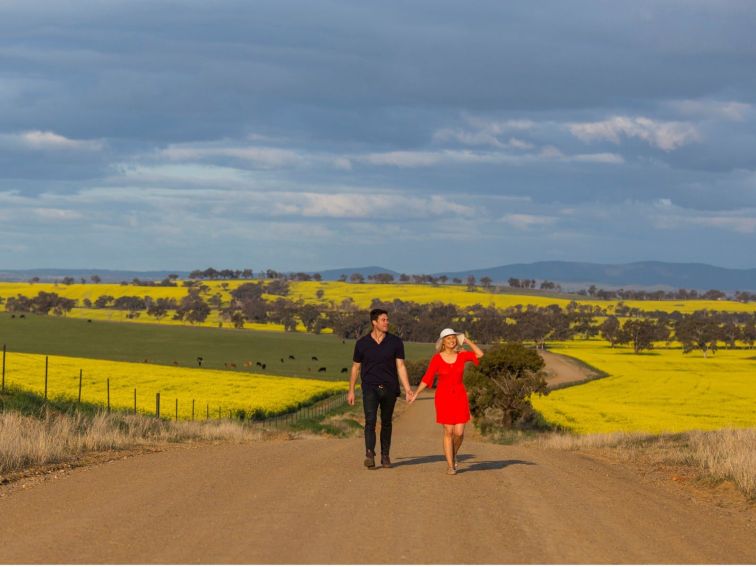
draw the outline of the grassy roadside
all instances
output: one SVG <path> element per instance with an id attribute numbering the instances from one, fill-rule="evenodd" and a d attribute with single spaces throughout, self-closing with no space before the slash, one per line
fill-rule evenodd
<path id="1" fill-rule="evenodd" d="M 330 410 L 315 416 L 317 406 L 295 413 L 290 421 L 263 424 L 231 420 L 175 421 L 119 412 L 105 413 L 100 406 L 92 404 L 78 404 L 63 398 L 51 399 L 46 404 L 40 395 L 16 389 L 9 389 L 0 396 L 0 485 L 14 480 L 62 466 L 69 467 L 81 463 L 97 462 L 100 452 L 109 460 L 114 452 L 120 452 L 157 450 L 170 444 L 182 443 L 224 441 L 238 442 L 287 437 L 308 432 L 343 437 L 353 435 L 363 427 L 351 415 L 361 411 L 361 407 L 329 404 Z M 319 403 L 326 405 L 328 400 Z"/>
<path id="2" fill-rule="evenodd" d="M 703 431 L 696 430 L 665 434 L 619 433 L 580 435 L 557 433 L 511 435 L 508 439 L 532 447 L 571 451 L 580 451 L 601 455 L 615 462 L 631 464 L 645 471 L 661 471 L 674 481 L 692 480 L 713 488 L 729 481 L 752 503 L 756 503 L 756 428 L 736 429 L 725 428 L 717 430 Z"/>

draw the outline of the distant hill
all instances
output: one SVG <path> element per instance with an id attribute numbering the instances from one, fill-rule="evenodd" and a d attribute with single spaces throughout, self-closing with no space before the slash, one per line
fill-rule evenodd
<path id="1" fill-rule="evenodd" d="M 72 277 L 78 280 L 85 278 L 88 282 L 91 275 L 99 275 L 103 282 L 117 283 L 123 281 L 130 281 L 136 278 L 144 280 L 162 280 L 170 274 L 176 274 L 182 279 L 188 277 L 189 272 L 177 270 L 153 271 L 131 271 L 92 269 L 39 269 L 17 270 L 0 270 L 0 281 L 27 281 L 34 277 L 39 277 L 41 281 L 49 281 L 60 280 L 66 277 Z"/>
<path id="2" fill-rule="evenodd" d="M 439 272 L 433 275 L 464 279 L 471 274 L 478 279 L 487 276 L 497 283 L 506 285 L 508 278 L 547 280 L 561 284 L 564 290 L 586 288 L 592 284 L 609 289 L 623 288 L 665 289 L 672 290 L 681 288 L 702 290 L 717 289 L 728 292 L 741 291 L 756 292 L 756 269 L 729 269 L 701 263 L 673 263 L 652 261 L 623 264 L 606 264 L 559 261 L 545 261 L 530 263 L 512 264 L 489 268 L 452 272 Z M 157 280 L 176 274 L 183 279 L 188 277 L 189 272 L 180 270 L 148 271 L 128 271 L 92 269 L 52 269 L 0 270 L 0 281 L 27 281 L 33 277 L 38 277 L 44 281 L 59 280 L 66 276 L 87 279 L 95 273 L 105 282 L 130 281 L 135 278 Z M 354 273 L 360 273 L 365 277 L 379 273 L 389 273 L 398 280 L 399 272 L 378 266 L 350 267 L 319 271 L 323 280 L 330 281 L 338 280 L 342 275 L 349 276 Z"/>
<path id="3" fill-rule="evenodd" d="M 649 261 L 624 264 L 606 264 L 557 261 L 545 261 L 525 264 L 514 264 L 484 269 L 446 273 L 449 278 L 458 277 L 464 279 L 470 274 L 479 279 L 485 276 L 489 277 L 495 282 L 506 283 L 509 278 L 544 280 L 581 287 L 593 284 L 604 287 L 695 289 L 701 290 L 716 289 L 724 291 L 756 291 L 756 269 L 730 269 L 699 263 L 673 263 Z"/>

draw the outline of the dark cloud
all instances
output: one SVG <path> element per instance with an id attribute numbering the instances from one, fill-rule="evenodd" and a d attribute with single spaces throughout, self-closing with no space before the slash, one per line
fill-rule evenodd
<path id="1" fill-rule="evenodd" d="M 392 239 L 407 243 L 395 268 L 408 270 L 414 257 L 424 270 L 446 269 L 440 248 L 422 242 L 465 239 L 479 244 L 468 266 L 563 257 L 570 259 L 698 259 L 688 240 L 706 241 L 700 261 L 719 245 L 735 263 L 756 233 L 749 219 L 756 204 L 756 111 L 755 5 L 750 2 L 475 2 L 202 2 L 83 2 L 5 2 L 0 10 L 0 196 L 6 195 L 0 215 L 25 214 L 35 222 L 14 227 L 13 238 L 27 241 L 0 251 L 0 262 L 41 264 L 56 258 L 77 264 L 77 250 L 104 259 L 133 258 L 132 267 L 194 267 L 269 235 L 310 234 L 311 243 L 297 252 L 273 239 L 270 260 L 291 263 L 277 268 L 317 268 L 359 259 L 349 245 L 375 238 L 392 219 L 391 206 L 398 208 Z M 351 217 L 343 211 L 362 196 L 381 195 L 373 229 L 365 213 Z M 596 211 L 624 211 L 637 215 L 628 225 L 601 217 Z M 70 251 L 41 249 L 40 235 L 53 235 Z M 256 206 L 262 196 L 280 211 L 273 216 Z M 454 213 L 467 206 L 478 212 L 477 223 Z M 265 225 L 263 232 L 244 229 L 248 218 Z M 203 227 L 213 238 L 197 238 L 188 227 Z M 416 212 L 426 204 L 437 212 L 425 219 Z M 299 266 L 303 258 L 314 258 L 315 266 Z M 102 241 L 104 233 L 115 235 L 113 245 Z M 330 202 L 317 196 L 331 193 L 339 198 Z M 150 266 L 138 266 L 138 259 L 150 257 Z M 633 227 L 645 230 L 633 241 Z M 130 257 L 117 253 L 128 245 Z"/>

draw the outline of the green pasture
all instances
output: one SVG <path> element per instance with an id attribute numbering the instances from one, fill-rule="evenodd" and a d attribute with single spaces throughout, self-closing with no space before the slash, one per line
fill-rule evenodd
<path id="1" fill-rule="evenodd" d="M 319 335 L 198 327 L 116 323 L 27 314 L 24 318 L 4 312 L 0 314 L 0 345 L 5 344 L 10 351 L 131 362 L 140 362 L 185 367 L 198 367 L 197 356 L 203 357 L 202 368 L 332 380 L 347 379 L 348 374 L 340 371 L 351 366 L 354 341 L 341 339 L 332 335 Z M 433 345 L 421 343 L 405 343 L 407 359 L 429 358 L 433 352 Z M 257 366 L 257 362 L 267 364 L 264 370 Z M 319 372 L 319 368 L 326 368 L 326 372 Z"/>

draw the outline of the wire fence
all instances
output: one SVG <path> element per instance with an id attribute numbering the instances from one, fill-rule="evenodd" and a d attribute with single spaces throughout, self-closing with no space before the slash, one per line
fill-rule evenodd
<path id="1" fill-rule="evenodd" d="M 151 416 L 161 419 L 218 420 L 229 419 L 272 428 L 285 428 L 307 419 L 317 418 L 338 410 L 347 403 L 347 393 L 342 392 L 300 404 L 295 410 L 274 415 L 270 415 L 258 408 L 244 408 L 214 403 L 194 398 L 189 401 L 189 396 L 165 398 L 160 391 L 147 393 L 150 397 L 154 392 L 154 411 L 146 410 L 138 406 L 138 394 L 145 395 L 133 387 L 133 402 L 129 409 L 122 404 L 114 408 L 111 404 L 111 385 L 110 378 L 106 378 L 101 384 L 103 398 L 101 403 L 85 401 L 85 405 L 101 407 L 108 412 L 114 411 Z M 49 356 L 45 355 L 44 374 L 40 376 L 40 388 L 43 392 L 43 402 L 46 406 L 50 401 L 50 390 L 49 386 L 50 366 Z M 10 371 L 7 362 L 7 346 L 3 344 L 1 371 L 0 393 L 4 394 L 9 390 L 8 375 Z M 67 402 L 82 406 L 82 401 L 84 369 L 79 369 L 78 378 L 78 390 L 75 399 L 68 395 L 64 395 Z M 14 358 L 27 359 L 38 363 L 40 355 L 11 352 Z M 191 413 L 187 412 L 187 417 L 182 417 L 183 404 L 191 404 Z M 86 387 L 91 388 L 93 384 L 90 379 Z M 22 390 L 31 391 L 21 386 Z"/>

